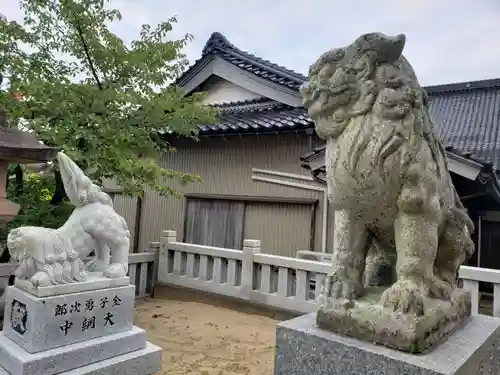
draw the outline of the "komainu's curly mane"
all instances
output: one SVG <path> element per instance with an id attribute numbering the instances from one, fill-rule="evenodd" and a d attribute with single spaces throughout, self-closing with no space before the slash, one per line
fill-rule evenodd
<path id="1" fill-rule="evenodd" d="M 84 264 L 81 260 L 78 253 L 74 250 L 70 239 L 62 234 L 57 230 L 49 228 L 35 227 L 26 226 L 14 229 L 9 233 L 7 241 L 8 248 L 13 260 L 19 261 L 19 267 L 16 271 L 16 276 L 29 279 L 36 286 L 45 286 L 55 284 L 62 284 L 80 281 L 84 281 L 86 277 Z"/>
<path id="2" fill-rule="evenodd" d="M 416 152 L 422 139 L 426 140 L 439 171 L 445 158 L 445 152 L 429 115 L 427 94 L 421 87 L 411 66 L 401 53 L 404 43 L 396 40 L 382 39 L 376 34 L 367 34 L 359 38 L 350 46 L 329 51 L 323 54 L 310 68 L 308 81 L 301 88 L 304 104 L 308 108 L 310 116 L 316 121 L 316 134 L 325 139 L 339 137 L 348 126 L 355 127 L 357 133 L 353 148 L 351 164 L 354 165 L 375 135 L 379 135 L 375 154 L 379 159 L 376 163 L 382 163 L 402 146 L 414 152 L 404 153 L 408 159 Z M 405 160 L 402 164 L 407 164 L 410 160 Z"/>

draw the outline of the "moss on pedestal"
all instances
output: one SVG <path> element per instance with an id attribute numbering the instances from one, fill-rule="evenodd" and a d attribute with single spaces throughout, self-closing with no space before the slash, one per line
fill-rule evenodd
<path id="1" fill-rule="evenodd" d="M 407 352 L 420 353 L 427 351 L 434 345 L 457 329 L 470 317 L 471 309 L 470 293 L 460 289 L 456 289 L 449 301 L 428 298 L 425 302 L 425 312 L 423 316 L 418 316 L 410 314 L 395 313 L 374 302 L 378 300 L 383 289 L 379 288 L 370 291 L 366 296 L 356 301 L 355 307 L 348 309 L 329 309 L 319 308 L 317 315 L 317 324 L 320 328 L 362 340 L 372 342 Z"/>

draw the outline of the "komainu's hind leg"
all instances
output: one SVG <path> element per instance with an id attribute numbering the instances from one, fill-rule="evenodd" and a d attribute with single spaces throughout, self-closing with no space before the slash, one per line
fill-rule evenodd
<path id="1" fill-rule="evenodd" d="M 117 215 L 111 215 L 108 217 L 101 221 L 99 225 L 94 227 L 92 235 L 96 238 L 101 246 L 99 248 L 101 251 L 109 248 L 111 262 L 104 272 L 104 276 L 111 278 L 118 278 L 126 276 L 128 272 L 128 259 L 130 243 L 130 234 L 124 219 Z M 99 256 L 105 257 L 106 253 Z"/>
<path id="2" fill-rule="evenodd" d="M 434 273 L 439 282 L 443 283 L 451 290 L 456 284 L 457 276 L 460 265 L 462 265 L 468 255 L 474 252 L 474 244 L 471 239 L 467 227 L 461 228 L 447 221 L 444 231 L 439 240 L 439 245 L 437 255 L 434 266 Z"/>

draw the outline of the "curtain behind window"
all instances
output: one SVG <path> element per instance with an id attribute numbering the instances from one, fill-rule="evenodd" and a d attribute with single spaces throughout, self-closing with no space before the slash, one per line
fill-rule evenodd
<path id="1" fill-rule="evenodd" d="M 244 202 L 218 200 L 192 199 L 188 199 L 187 203 L 185 237 L 184 242 L 210 246 L 221 247 L 233 249 L 241 249 L 243 240 L 243 232 L 245 205 Z"/>

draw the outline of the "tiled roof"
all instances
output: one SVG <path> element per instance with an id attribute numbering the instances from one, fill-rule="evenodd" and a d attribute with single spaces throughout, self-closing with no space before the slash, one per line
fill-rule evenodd
<path id="1" fill-rule="evenodd" d="M 202 57 L 187 71 L 177 80 L 179 84 L 189 78 L 192 74 L 198 70 L 196 66 L 204 66 L 210 58 L 217 56 L 243 69 L 260 77 L 287 87 L 298 90 L 299 86 L 303 83 L 306 77 L 303 75 L 263 59 L 238 48 L 232 44 L 220 32 L 214 32 L 210 37 L 205 46 L 202 52 Z"/>
<path id="2" fill-rule="evenodd" d="M 500 170 L 500 80 L 482 81 L 430 87 L 425 88 L 429 94 L 430 110 L 431 116 L 435 121 L 444 144 L 449 151 L 483 163 L 491 163 L 496 170 Z M 199 125 L 201 134 L 233 133 L 275 131 L 313 127 L 314 123 L 307 115 L 306 109 L 300 108 L 295 108 L 267 99 L 258 99 L 249 101 L 228 103 L 214 106 L 221 111 L 221 123 L 214 125 Z"/>
<path id="3" fill-rule="evenodd" d="M 444 144 L 448 149 L 478 161 L 492 163 L 496 170 L 500 170 L 500 80 L 482 81 L 430 87 L 426 88 L 429 95 L 431 116 L 435 121 Z"/>
<path id="4" fill-rule="evenodd" d="M 265 98 L 259 99 L 213 105 L 219 112 L 221 121 L 217 124 L 205 125 L 199 125 L 200 134 L 204 135 L 217 134 L 223 134 L 260 133 L 311 128 L 313 124 L 312 120 L 308 117 L 307 112 L 304 108 L 296 108 Z"/>
<path id="5" fill-rule="evenodd" d="M 425 87 L 430 99 L 430 111 L 446 147 L 454 152 L 482 162 L 492 163 L 496 170 L 500 170 L 500 79 L 487 80 Z M 201 134 L 256 132 L 313 127 L 313 122 L 308 117 L 304 109 L 291 107 L 265 99 L 235 103 L 228 103 L 217 107 L 221 110 L 221 123 L 214 125 L 200 125 Z M 204 48 L 201 57 L 177 82 L 185 82 L 215 57 L 219 57 L 255 75 L 298 91 L 299 86 L 308 78 L 303 75 L 280 66 L 246 52 L 233 45 L 218 31 L 211 35 Z"/>

